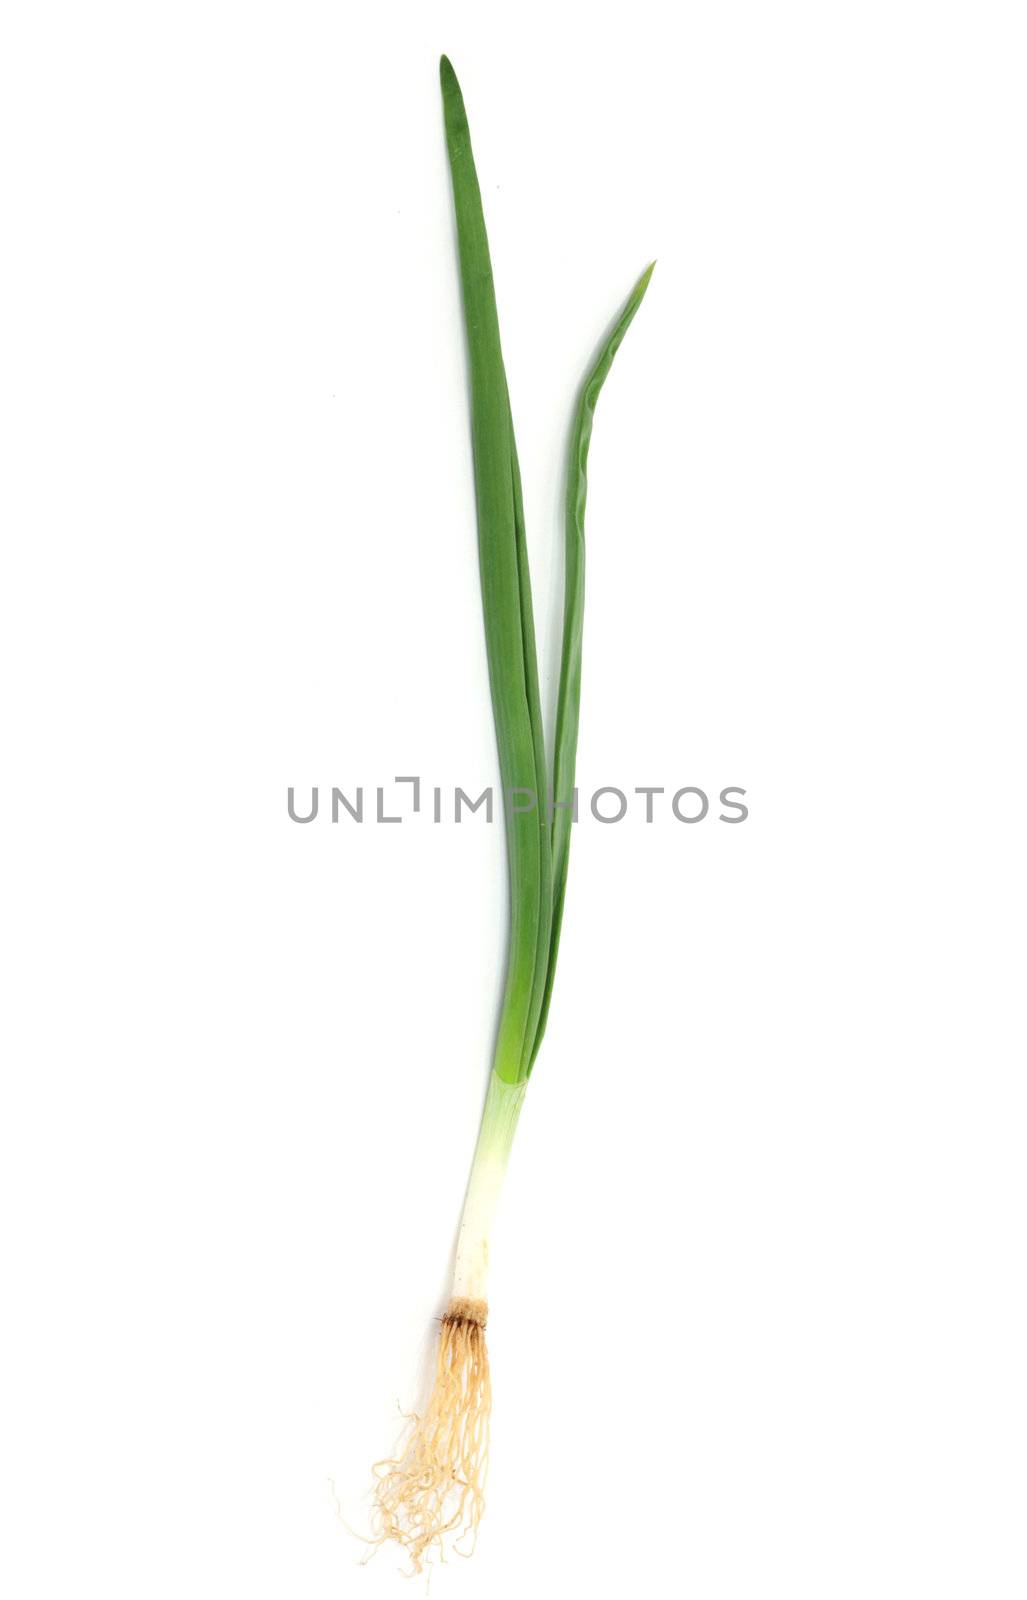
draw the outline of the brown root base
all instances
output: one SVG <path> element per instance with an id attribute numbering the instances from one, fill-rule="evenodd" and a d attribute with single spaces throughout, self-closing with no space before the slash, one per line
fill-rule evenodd
<path id="1" fill-rule="evenodd" d="M 454 1297 L 450 1301 L 442 1322 L 457 1322 L 462 1320 L 475 1323 L 484 1329 L 487 1322 L 488 1306 L 485 1300 Z"/>
<path id="2" fill-rule="evenodd" d="M 421 1571 L 433 1548 L 443 1559 L 447 1538 L 454 1544 L 465 1537 L 471 1547 L 459 1553 L 470 1554 L 483 1511 L 488 1455 L 491 1390 L 485 1334 L 487 1307 L 485 1301 L 454 1299 L 441 1321 L 434 1386 L 424 1415 L 412 1417 L 410 1430 L 398 1457 L 375 1465 L 375 1542 L 396 1541 L 409 1554 L 415 1571 Z"/>

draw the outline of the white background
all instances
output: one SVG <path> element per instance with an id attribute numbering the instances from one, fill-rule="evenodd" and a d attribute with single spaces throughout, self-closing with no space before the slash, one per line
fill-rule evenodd
<path id="1" fill-rule="evenodd" d="M 547 707 L 557 658 L 562 453 L 574 387 L 606 323 L 649 258 L 658 269 L 602 399 L 593 445 L 580 783 L 746 788 L 749 820 L 578 827 L 551 1025 L 524 1113 L 495 1242 L 490 1336 L 496 1397 L 489 1506 L 476 1557 L 438 1574 L 434 1592 L 482 1598 L 615 1592 L 731 1600 L 1018 1596 L 1026 1592 L 1022 656 L 1027 328 L 1022 7 L 889 2 L 854 5 L 14 5 L 3 39 L 4 847 L 7 1005 L 3 1126 L 3 1561 L 11 1596 L 335 1597 L 404 1593 L 390 1550 L 366 1568 L 335 1512 L 366 1528 L 369 1464 L 396 1442 L 398 1405 L 419 1400 L 485 1082 L 503 955 L 504 865 L 499 827 L 289 822 L 286 786 L 368 787 L 408 772 L 450 790 L 496 777 L 479 608 L 462 336 L 436 66 L 444 48 L 462 76 L 482 179 L 524 478 Z"/>

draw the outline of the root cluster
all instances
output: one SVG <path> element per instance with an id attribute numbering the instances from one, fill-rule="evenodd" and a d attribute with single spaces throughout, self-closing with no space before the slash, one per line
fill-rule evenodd
<path id="1" fill-rule="evenodd" d="M 433 1389 L 424 1415 L 411 1417 L 410 1428 L 398 1456 L 375 1466 L 375 1543 L 395 1541 L 407 1551 L 415 1571 L 421 1571 L 434 1548 L 444 1560 L 447 1537 L 461 1554 L 471 1553 L 484 1507 L 484 1491 L 488 1458 L 491 1388 L 485 1334 L 486 1302 L 454 1298 L 442 1320 Z"/>

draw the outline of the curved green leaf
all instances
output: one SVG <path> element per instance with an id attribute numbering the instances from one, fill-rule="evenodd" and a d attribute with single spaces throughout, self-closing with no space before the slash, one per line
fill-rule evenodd
<path id="1" fill-rule="evenodd" d="M 547 968 L 542 1003 L 530 1061 L 534 1063 L 547 1023 L 561 930 L 569 857 L 580 707 L 585 567 L 584 519 L 587 494 L 587 463 L 597 400 L 617 352 L 645 294 L 655 265 L 651 262 L 637 282 L 606 339 L 580 390 L 572 433 L 567 472 L 565 528 L 565 588 L 562 654 L 554 753 L 552 843 L 552 918 Z"/>

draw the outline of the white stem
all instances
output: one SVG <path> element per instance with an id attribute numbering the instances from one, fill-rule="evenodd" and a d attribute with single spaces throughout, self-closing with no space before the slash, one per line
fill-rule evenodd
<path id="1" fill-rule="evenodd" d="M 454 1298 L 486 1301 L 490 1233 L 527 1082 L 513 1084 L 503 1080 L 492 1072 L 462 1214 L 458 1240 L 452 1293 Z"/>

